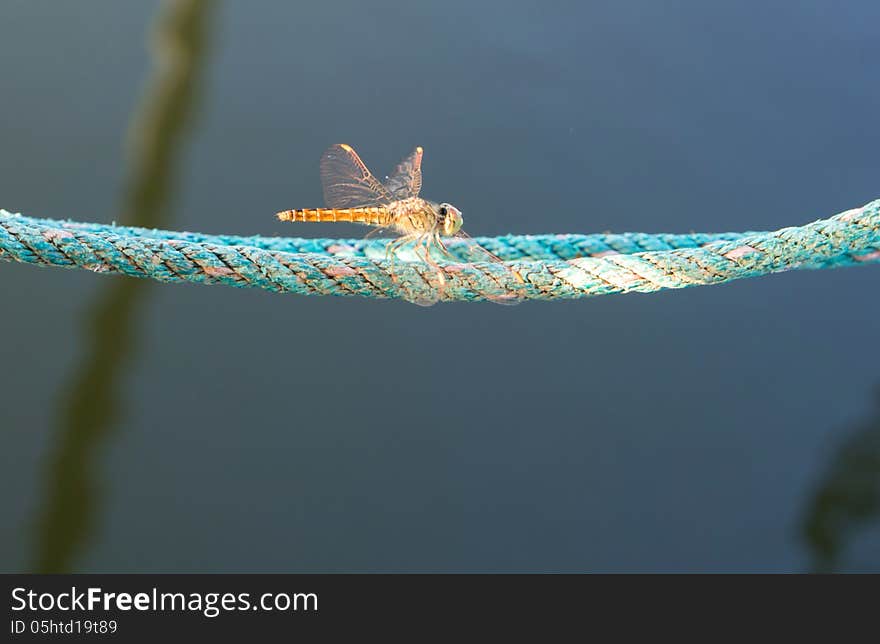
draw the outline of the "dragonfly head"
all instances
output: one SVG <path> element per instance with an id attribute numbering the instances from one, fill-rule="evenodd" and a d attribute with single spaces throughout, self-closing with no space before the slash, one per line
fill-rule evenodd
<path id="1" fill-rule="evenodd" d="M 437 210 L 440 217 L 440 222 L 442 225 L 444 235 L 448 236 L 452 236 L 460 230 L 462 226 L 463 220 L 460 210 L 448 203 L 440 203 Z"/>

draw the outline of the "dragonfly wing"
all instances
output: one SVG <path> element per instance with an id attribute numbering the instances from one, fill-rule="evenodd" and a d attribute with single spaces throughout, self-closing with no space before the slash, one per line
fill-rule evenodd
<path id="1" fill-rule="evenodd" d="M 467 261 L 473 263 L 479 262 L 500 265 L 519 282 L 523 283 L 522 277 L 512 269 L 506 266 L 503 260 L 483 247 L 465 232 L 460 230 L 452 237 L 464 245 Z M 514 305 L 519 303 L 523 300 L 518 294 L 502 289 L 499 284 L 498 290 L 494 289 L 480 293 L 494 303 L 505 305 Z M 446 247 L 439 238 L 438 243 L 441 248 L 441 252 L 455 261 L 460 261 Z"/>
<path id="2" fill-rule="evenodd" d="M 466 250 L 467 261 L 472 262 L 486 262 L 490 263 L 495 262 L 504 264 L 504 260 L 489 251 L 482 246 L 473 238 L 462 230 L 460 230 L 452 237 L 464 246 Z"/>
<path id="3" fill-rule="evenodd" d="M 326 151 L 321 160 L 320 168 L 325 204 L 329 208 L 343 209 L 384 204 L 391 201 L 391 196 L 383 185 L 374 177 L 354 150 L 346 144 L 335 144 Z"/>
<path id="4" fill-rule="evenodd" d="M 420 191 L 422 182 L 421 165 L 423 151 L 422 147 L 416 147 L 412 153 L 401 161 L 386 181 L 385 186 L 392 199 L 403 199 L 413 197 L 417 197 Z"/>

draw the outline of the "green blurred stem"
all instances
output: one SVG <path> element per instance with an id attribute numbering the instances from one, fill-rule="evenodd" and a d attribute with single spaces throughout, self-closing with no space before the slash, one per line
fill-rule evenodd
<path id="1" fill-rule="evenodd" d="M 135 342 L 136 311 L 151 284 L 137 280 L 116 280 L 107 285 L 86 319 L 85 356 L 59 400 L 59 424 L 55 451 L 48 474 L 47 495 L 37 523 L 32 569 L 44 573 L 71 572 L 95 528 L 98 510 L 100 454 L 120 416 L 121 385 Z M 153 29 L 151 48 L 152 71 L 128 132 L 129 170 L 118 219 L 126 224 L 151 228 L 167 226 L 179 157 L 194 117 L 199 82 L 205 65 L 208 22 L 215 0 L 165 0 Z"/>

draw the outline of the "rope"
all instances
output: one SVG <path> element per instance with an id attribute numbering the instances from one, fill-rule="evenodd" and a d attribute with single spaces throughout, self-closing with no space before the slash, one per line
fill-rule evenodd
<path id="1" fill-rule="evenodd" d="M 477 300 L 504 297 L 545 300 L 629 292 L 644 292 L 711 284 L 796 269 L 818 269 L 880 262 L 880 199 L 862 207 L 805 225 L 768 232 L 675 235 L 635 233 L 618 234 L 506 236 L 476 239 L 481 245 L 502 259 L 504 263 L 468 263 L 467 245 L 450 239 L 449 250 L 463 263 L 443 265 L 447 283 L 442 295 L 444 300 Z M 387 240 L 348 240 L 210 235 L 32 218 L 0 210 L 0 259 L 33 264 L 85 269 L 172 282 L 214 283 L 309 295 L 351 295 L 395 299 L 420 290 L 433 279 L 433 268 L 401 252 L 395 261 L 395 281 L 384 251 Z"/>

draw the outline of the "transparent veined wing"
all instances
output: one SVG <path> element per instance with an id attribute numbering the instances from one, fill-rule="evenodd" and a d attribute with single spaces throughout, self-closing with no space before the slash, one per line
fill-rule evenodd
<path id="1" fill-rule="evenodd" d="M 346 144 L 335 144 L 326 151 L 321 159 L 320 170 L 324 194 L 325 205 L 330 208 L 342 209 L 383 204 L 390 202 L 392 198 L 384 186 L 374 177 L 354 150 Z"/>
<path id="2" fill-rule="evenodd" d="M 460 230 L 450 239 L 453 239 L 465 248 L 465 254 L 468 262 L 495 262 L 504 264 L 504 260 L 500 258 L 482 246 L 473 238 L 464 231 Z"/>
<path id="3" fill-rule="evenodd" d="M 389 194 L 396 200 L 418 196 L 422 183 L 421 163 L 424 150 L 420 147 L 416 147 L 412 153 L 401 161 L 385 182 L 385 187 Z"/>
<path id="4" fill-rule="evenodd" d="M 460 229 L 452 238 L 456 244 L 463 247 L 464 252 L 453 254 L 439 236 L 435 236 L 433 246 L 438 249 L 443 257 L 457 263 L 463 260 L 455 255 L 461 254 L 467 263 L 487 263 L 497 267 L 503 267 L 502 271 L 515 279 L 518 283 L 524 284 L 523 278 L 515 271 L 506 265 L 503 260 L 483 247 L 475 240 Z M 522 299 L 517 293 L 498 285 L 497 289 L 493 288 L 480 293 L 487 299 L 498 304 L 513 305 L 520 303 Z"/>

